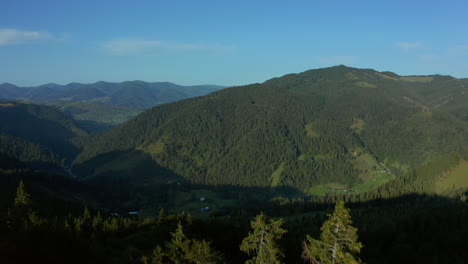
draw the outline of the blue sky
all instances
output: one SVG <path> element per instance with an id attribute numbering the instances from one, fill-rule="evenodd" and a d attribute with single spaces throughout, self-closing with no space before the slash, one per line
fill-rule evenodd
<path id="1" fill-rule="evenodd" d="M 7 82 L 23 86 L 56 83 L 136 80 L 151 81 L 168 81 L 183 85 L 202 84 L 239 85 L 263 81 L 285 74 L 341 64 L 361 68 L 371 68 L 382 71 L 389 70 L 402 75 L 421 74 L 445 74 L 457 77 L 468 77 L 468 3 L 464 1 L 374 1 L 292 1 L 221 1 L 180 1 L 176 0 L 158 1 L 81 0 L 77 1 L 57 0 L 1 0 L 0 5 L 0 83 Z"/>

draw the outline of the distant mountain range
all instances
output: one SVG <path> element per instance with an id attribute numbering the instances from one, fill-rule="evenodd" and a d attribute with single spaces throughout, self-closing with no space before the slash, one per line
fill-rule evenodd
<path id="1" fill-rule="evenodd" d="M 159 82 L 127 81 L 118 83 L 104 82 L 98 82 L 91 84 L 70 83 L 66 85 L 48 84 L 32 87 L 19 87 L 12 84 L 6 83 L 0 85 L 0 99 L 15 100 L 26 102 L 46 104 L 53 106 L 68 114 L 77 120 L 81 121 L 84 126 L 93 131 L 98 130 L 107 129 L 123 122 L 135 116 L 142 111 L 157 105 L 168 103 L 184 99 L 204 95 L 225 88 L 224 86 L 210 85 L 182 86 L 167 82 Z"/>
<path id="2" fill-rule="evenodd" d="M 0 99 L 24 100 L 55 103 L 76 102 L 83 102 L 112 105 L 143 110 L 160 104 L 172 102 L 183 99 L 202 95 L 224 88 L 224 86 L 210 85 L 182 86 L 167 82 L 157 82 L 127 81 L 118 83 L 104 82 L 98 82 L 91 84 L 70 83 L 66 85 L 48 84 L 32 87 L 19 87 L 12 84 L 6 83 L 0 85 Z"/>

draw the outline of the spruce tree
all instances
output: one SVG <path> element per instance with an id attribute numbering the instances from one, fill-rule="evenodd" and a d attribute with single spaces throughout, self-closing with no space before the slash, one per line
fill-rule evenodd
<path id="1" fill-rule="evenodd" d="M 16 192 L 16 196 L 14 202 L 15 207 L 28 207 L 31 203 L 30 195 L 26 192 L 24 184 L 22 180 L 21 180 L 18 187 Z"/>
<path id="2" fill-rule="evenodd" d="M 273 220 L 267 221 L 267 217 L 261 212 L 251 223 L 252 231 L 242 242 L 240 249 L 250 255 L 254 254 L 253 258 L 245 263 L 258 264 L 279 264 L 283 255 L 276 241 L 280 239 L 283 234 L 287 232 L 287 231 L 281 228 L 284 220 Z"/>
<path id="3" fill-rule="evenodd" d="M 150 263 L 154 264 L 163 263 L 188 264 L 214 264 L 221 263 L 222 259 L 221 254 L 211 248 L 211 243 L 204 240 L 188 239 L 184 233 L 182 224 L 179 222 L 177 229 L 171 234 L 172 238 L 170 242 L 166 244 L 166 249 L 164 253 L 158 245 L 155 249 L 152 256 L 149 258 L 142 258 L 143 263 Z"/>
<path id="4" fill-rule="evenodd" d="M 308 235 L 303 243 L 303 259 L 314 264 L 357 264 L 362 263 L 358 256 L 363 245 L 358 241 L 357 228 L 353 227 L 351 217 L 348 210 L 344 205 L 344 201 L 339 201 L 336 205 L 334 213 L 332 215 L 328 215 L 330 219 L 326 220 L 321 228 L 322 233 L 319 240 L 314 239 Z"/>
<path id="5" fill-rule="evenodd" d="M 179 221 L 178 226 L 174 233 L 173 231 L 171 234 L 172 238 L 170 242 L 170 243 L 167 244 L 168 252 L 168 256 L 172 262 L 178 264 L 189 263 L 186 259 L 185 257 L 186 253 L 189 249 L 190 244 L 190 240 L 186 238 L 184 231 L 183 233 L 183 228 L 181 223 Z"/>

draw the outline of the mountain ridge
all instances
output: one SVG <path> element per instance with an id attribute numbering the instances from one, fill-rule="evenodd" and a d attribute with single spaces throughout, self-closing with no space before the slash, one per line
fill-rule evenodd
<path id="1" fill-rule="evenodd" d="M 65 85 L 61 85 L 53 83 L 29 87 L 21 87 L 7 83 L 0 84 L 0 99 L 10 99 L 49 102 L 86 102 L 109 103 L 115 105 L 143 109 L 151 107 L 158 104 L 170 102 L 193 96 L 201 95 L 224 88 L 226 86 L 210 85 L 201 85 L 183 86 L 168 82 L 147 82 L 136 80 L 134 81 L 114 82 L 107 82 L 101 81 L 89 84 L 85 84 L 73 82 Z M 127 100 L 133 100 L 131 90 L 136 87 L 144 87 L 146 90 L 142 97 L 153 99 L 143 104 L 139 104 L 124 102 Z M 125 97 L 119 96 L 119 93 L 124 93 Z"/>
<path id="2" fill-rule="evenodd" d="M 468 142 L 468 125 L 464 120 L 451 113 L 448 102 L 453 102 L 467 91 L 459 79 L 443 76 L 403 77 L 370 69 L 359 69 L 341 66 L 289 74 L 262 83 L 229 88 L 205 96 L 154 107 L 115 129 L 105 133 L 84 149 L 77 159 L 77 168 L 90 177 L 97 177 L 113 166 L 112 159 L 99 164 L 99 155 L 124 152 L 126 157 L 136 157 L 144 153 L 158 166 L 172 170 L 176 175 L 190 182 L 210 185 L 229 184 L 244 186 L 291 186 L 307 192 L 318 186 L 344 190 L 384 177 L 387 181 L 400 175 L 408 169 L 425 163 L 452 152 L 468 153 L 468 148 L 459 142 Z M 126 172 L 115 169 L 113 173 L 129 174 L 133 167 L 129 165 Z M 447 95 L 444 103 L 439 105 L 435 100 Z M 392 171 L 392 175 L 381 175 L 380 171 Z M 145 172 L 157 178 L 158 171 Z M 468 110 L 462 103 L 456 103 L 463 111 Z M 92 170 L 86 163 L 96 167 Z M 426 109 L 420 105 L 429 105 Z"/>

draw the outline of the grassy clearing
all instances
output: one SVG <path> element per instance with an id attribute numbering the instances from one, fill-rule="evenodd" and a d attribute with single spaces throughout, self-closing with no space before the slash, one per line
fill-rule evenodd
<path id="1" fill-rule="evenodd" d="M 124 107 L 109 105 L 87 103 L 85 102 L 67 102 L 65 103 L 46 103 L 47 105 L 51 105 L 57 107 L 64 112 L 72 116 L 74 119 L 84 121 L 93 121 L 99 123 L 111 125 L 117 125 L 122 123 L 138 115 L 142 111 L 138 110 Z"/>
<path id="2" fill-rule="evenodd" d="M 350 80 L 355 80 L 359 79 L 356 75 L 351 72 L 347 72 L 349 73 L 346 73 L 346 77 Z"/>
<path id="3" fill-rule="evenodd" d="M 367 82 L 361 81 L 357 82 L 354 84 L 359 87 L 366 88 L 377 88 L 377 86 L 373 84 Z"/>
<path id="4" fill-rule="evenodd" d="M 11 103 L 0 103 L 0 106 L 5 107 L 11 107 L 15 106 L 15 104 Z"/>
<path id="5" fill-rule="evenodd" d="M 151 155 L 156 155 L 161 153 L 165 151 L 164 150 L 165 143 L 158 141 L 146 147 L 142 147 L 136 148 L 143 151 Z"/>
<path id="6" fill-rule="evenodd" d="M 355 165 L 360 171 L 360 177 L 364 182 L 349 188 L 348 186 L 342 184 L 334 183 L 319 185 L 309 188 L 306 193 L 317 196 L 322 196 L 328 193 L 362 193 L 377 188 L 390 181 L 395 179 L 395 178 L 386 167 L 378 163 L 374 157 L 370 154 L 365 152 L 361 149 L 357 149 L 351 153 L 356 157 Z"/>
<path id="7" fill-rule="evenodd" d="M 452 190 L 468 188 L 468 161 L 462 160 L 458 166 L 456 167 L 446 175 L 439 180 L 436 185 L 436 189 L 437 193 L 441 194 Z"/>
<path id="8" fill-rule="evenodd" d="M 394 177 L 386 167 L 378 163 L 376 159 L 369 153 L 363 153 L 356 157 L 355 163 L 357 167 L 360 171 L 360 177 L 364 182 L 364 183 L 354 186 L 350 189 L 351 192 L 356 193 L 360 193 L 368 191 L 377 188 L 382 185 L 390 181 L 395 179 Z M 355 153 L 360 151 L 359 148 Z"/>
<path id="9" fill-rule="evenodd" d="M 378 176 L 379 176 L 379 171 L 386 170 L 382 165 L 378 163 L 374 157 L 370 154 L 362 151 L 361 149 L 356 149 L 353 153 L 356 158 L 355 161 L 355 165 L 360 171 L 360 178 L 364 181 L 369 181 L 373 179 Z"/>
<path id="10" fill-rule="evenodd" d="M 400 80 L 410 82 L 431 82 L 433 79 L 433 77 L 427 76 L 404 76 L 400 77 Z"/>
<path id="11" fill-rule="evenodd" d="M 355 194 L 358 193 L 363 193 L 377 188 L 381 186 L 390 181 L 395 179 L 394 175 L 387 173 L 383 173 L 376 176 L 372 179 L 361 184 L 352 187 L 348 189 L 345 185 L 334 183 L 319 185 L 309 188 L 306 193 L 317 196 L 321 196 L 325 195 L 329 193 L 344 193 L 342 194 L 351 193 Z"/>
<path id="12" fill-rule="evenodd" d="M 351 192 L 356 193 L 363 193 L 377 188 L 390 181 L 395 179 L 394 175 L 393 175 L 389 173 L 383 173 L 379 175 L 368 181 L 358 185 L 354 186 L 350 189 Z"/>
<path id="13" fill-rule="evenodd" d="M 213 212 L 224 207 L 235 206 L 239 202 L 236 200 L 230 200 L 221 198 L 217 193 L 211 190 L 205 189 L 198 189 L 196 190 L 192 190 L 185 192 L 180 191 L 176 193 L 171 209 L 171 213 L 187 212 L 197 217 L 206 218 Z M 211 211 L 207 212 L 202 212 L 201 209 L 205 207 L 209 207 Z M 201 196 L 207 200 L 203 201 L 200 201 Z"/>
<path id="14" fill-rule="evenodd" d="M 279 185 L 281 178 L 281 173 L 283 172 L 284 168 L 284 163 L 281 163 L 277 170 L 274 171 L 271 176 L 271 187 L 275 187 Z"/>
<path id="15" fill-rule="evenodd" d="M 376 75 L 386 79 L 397 80 L 399 79 L 389 76 L 388 76 L 384 74 L 380 73 L 376 72 L 378 73 L 375 73 Z"/>
<path id="16" fill-rule="evenodd" d="M 322 196 L 326 194 L 331 191 L 331 189 L 325 185 L 317 185 L 312 187 L 307 190 L 306 189 L 306 193 L 317 196 Z"/>
<path id="17" fill-rule="evenodd" d="M 326 184 L 314 186 L 305 191 L 307 192 L 306 193 L 317 196 L 322 196 L 328 193 L 333 192 L 340 192 L 346 190 L 347 186 L 343 184 L 337 183 L 329 183 L 327 184 Z"/>

